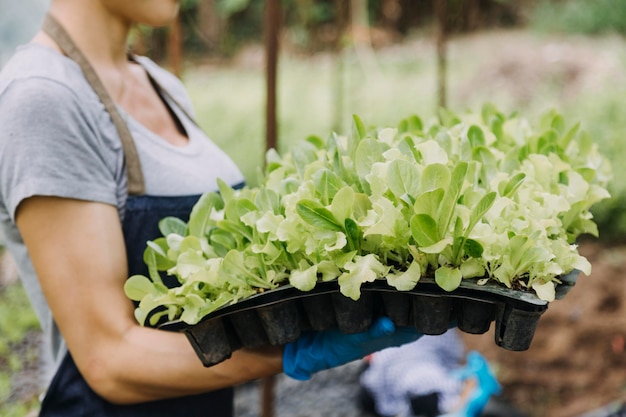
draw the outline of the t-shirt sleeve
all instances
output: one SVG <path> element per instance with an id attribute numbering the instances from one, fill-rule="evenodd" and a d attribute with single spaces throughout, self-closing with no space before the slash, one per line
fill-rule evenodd
<path id="1" fill-rule="evenodd" d="M 98 128 L 98 117 L 88 111 L 89 106 L 65 84 L 40 77 L 20 80 L 15 80 L 0 93 L 0 187 L 1 199 L 14 222 L 17 207 L 24 199 L 37 195 L 70 198 L 116 204 L 116 181 L 110 158 L 103 144 L 102 134 Z"/>

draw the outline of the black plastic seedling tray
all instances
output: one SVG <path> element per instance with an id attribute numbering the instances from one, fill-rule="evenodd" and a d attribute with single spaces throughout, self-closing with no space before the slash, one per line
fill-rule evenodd
<path id="1" fill-rule="evenodd" d="M 195 326 L 176 321 L 165 323 L 159 328 L 184 332 L 205 367 L 212 366 L 230 357 L 232 352 L 243 347 L 253 348 L 268 345 L 280 345 L 296 340 L 302 332 L 313 330 L 319 331 L 336 328 L 345 333 L 356 333 L 366 330 L 378 316 L 387 316 L 398 326 L 412 326 L 425 335 L 439 335 L 447 331 L 451 324 L 456 324 L 461 331 L 473 334 L 483 334 L 490 329 L 491 323 L 495 320 L 495 343 L 505 349 L 515 351 L 527 350 L 530 346 L 539 319 L 548 307 L 548 302 L 541 300 L 529 292 L 509 289 L 493 282 L 479 286 L 475 280 L 463 280 L 459 288 L 451 292 L 445 292 L 431 278 L 422 278 L 412 291 L 398 291 L 388 285 L 384 279 L 363 285 L 361 298 L 357 302 L 342 295 L 336 281 L 318 283 L 314 289 L 304 293 L 289 285 L 259 294 L 220 309 L 208 315 Z M 561 277 L 562 284 L 557 285 L 557 299 L 563 298 L 576 282 L 578 270 Z"/>

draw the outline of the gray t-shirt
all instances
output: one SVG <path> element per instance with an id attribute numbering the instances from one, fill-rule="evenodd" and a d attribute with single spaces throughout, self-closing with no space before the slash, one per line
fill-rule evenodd
<path id="1" fill-rule="evenodd" d="M 26 249 L 15 225 L 15 210 L 25 198 L 37 195 L 65 197 L 115 205 L 123 219 L 127 190 L 123 151 L 119 137 L 109 115 L 75 62 L 53 50 L 37 44 L 29 44 L 19 48 L 0 73 L 0 231 L 10 252 L 16 261 L 23 284 L 48 340 L 53 360 L 58 361 L 64 352 L 64 345 L 44 297 Z M 182 147 L 173 146 L 133 119 L 120 108 L 134 139 L 144 174 L 146 194 L 162 196 L 190 195 L 216 190 L 218 177 L 232 185 L 243 182 L 242 174 L 229 157 L 223 152 L 173 103 L 169 103 L 189 136 L 189 143 Z M 191 113 L 190 101 L 180 81 L 144 56 L 137 59 L 151 75 L 187 112 Z"/>

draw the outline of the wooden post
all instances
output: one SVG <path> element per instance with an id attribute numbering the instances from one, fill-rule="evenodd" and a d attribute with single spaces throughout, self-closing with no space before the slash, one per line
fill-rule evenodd
<path id="1" fill-rule="evenodd" d="M 280 7 L 279 0 L 265 0 L 264 21 L 264 31 L 266 74 L 266 149 L 277 148 L 277 76 L 280 22 Z M 274 417 L 274 398 L 275 376 L 270 376 L 262 379 L 261 413 L 261 417 Z"/>
<path id="2" fill-rule="evenodd" d="M 436 36 L 437 69 L 437 84 L 438 88 L 437 93 L 437 101 L 438 107 L 446 107 L 447 103 L 446 97 L 447 91 L 447 83 L 446 79 L 447 67 L 446 46 L 447 26 L 447 0 L 434 0 L 435 11 L 437 19 Z"/>
<path id="3" fill-rule="evenodd" d="M 261 396 L 261 417 L 274 417 L 275 413 L 274 406 L 274 396 L 275 398 L 274 390 L 275 386 L 276 378 L 275 376 L 271 376 L 262 379 Z"/>
<path id="4" fill-rule="evenodd" d="M 264 22 L 265 44 L 266 80 L 266 149 L 276 148 L 277 144 L 277 93 L 276 95 L 277 83 L 278 45 L 280 26 L 280 9 L 279 0 L 265 0 Z"/>

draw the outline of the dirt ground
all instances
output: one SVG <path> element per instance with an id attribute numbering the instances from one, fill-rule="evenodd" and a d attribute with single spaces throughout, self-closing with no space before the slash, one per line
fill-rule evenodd
<path id="1" fill-rule="evenodd" d="M 625 350 L 626 318 L 626 246 L 606 247 L 596 243 L 585 243 L 580 246 L 580 252 L 591 261 L 593 268 L 591 276 L 580 275 L 573 289 L 565 297 L 550 304 L 548 310 L 541 316 L 530 349 L 522 352 L 507 351 L 495 345 L 493 329 L 482 335 L 463 334 L 468 348 L 480 350 L 492 363 L 503 386 L 503 397 L 532 417 L 571 417 L 578 416 L 614 401 L 626 399 L 626 354 Z"/>

